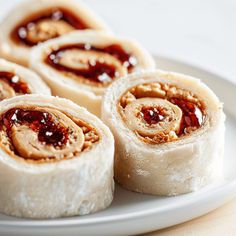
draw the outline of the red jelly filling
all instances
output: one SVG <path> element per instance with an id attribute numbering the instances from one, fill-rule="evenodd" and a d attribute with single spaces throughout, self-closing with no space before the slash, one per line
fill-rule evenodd
<path id="1" fill-rule="evenodd" d="M 46 144 L 56 146 L 54 147 L 65 145 L 68 139 L 68 129 L 55 123 L 52 116 L 47 112 L 33 110 L 17 108 L 13 108 L 6 112 L 2 117 L 2 124 L 6 127 L 8 135 L 10 136 L 11 128 L 14 125 L 26 125 L 33 130 L 37 132 L 38 132 L 38 140 L 42 142 L 45 142 Z"/>
<path id="2" fill-rule="evenodd" d="M 200 108 L 196 104 L 185 99 L 175 98 L 171 98 L 170 101 L 171 102 L 181 108 L 183 114 L 179 133 L 180 135 L 186 133 L 186 128 L 199 128 L 201 125 L 203 121 L 203 114 Z"/>
<path id="3" fill-rule="evenodd" d="M 27 83 L 24 82 L 20 80 L 19 76 L 15 75 L 14 73 L 8 72 L 0 71 L 0 82 L 1 80 L 6 82 L 13 88 L 15 92 L 19 93 L 24 94 L 30 93 Z"/>
<path id="4" fill-rule="evenodd" d="M 106 84 L 119 75 L 117 75 L 116 67 L 110 64 L 104 63 L 98 61 L 88 64 L 88 68 L 84 69 L 77 69 L 73 68 L 60 64 L 60 58 L 63 57 L 63 53 L 67 50 L 76 49 L 88 51 L 90 50 L 100 52 L 106 53 L 111 55 L 118 59 L 123 65 L 127 67 L 129 71 L 135 66 L 136 62 L 133 56 L 125 51 L 120 45 L 114 44 L 102 48 L 98 47 L 92 46 L 88 44 L 79 44 L 75 45 L 69 45 L 61 47 L 57 50 L 53 51 L 48 55 L 46 59 L 46 63 L 60 71 L 69 72 L 82 77 L 91 81 L 94 82 Z"/>
<path id="5" fill-rule="evenodd" d="M 159 107 L 142 107 L 141 112 L 140 110 L 141 115 L 146 122 L 147 123 L 150 125 L 154 124 L 158 124 L 157 123 L 164 120 L 165 116 L 164 112 L 162 111 L 164 110 Z"/>
<path id="6" fill-rule="evenodd" d="M 65 9 L 59 8 L 52 8 L 54 9 L 45 10 L 42 12 L 40 12 L 31 16 L 23 22 L 20 24 L 13 30 L 12 35 L 13 39 L 14 39 L 23 43 L 28 46 L 33 46 L 42 41 L 40 41 L 36 43 L 32 41 L 28 38 L 28 32 L 34 28 L 36 24 L 43 20 L 47 20 L 48 19 L 54 21 L 63 21 L 67 23 L 73 27 L 73 28 L 81 30 L 91 28 L 84 23 L 81 19 L 76 16 L 71 12 Z M 57 37 L 61 35 L 58 34 L 53 37 Z"/>

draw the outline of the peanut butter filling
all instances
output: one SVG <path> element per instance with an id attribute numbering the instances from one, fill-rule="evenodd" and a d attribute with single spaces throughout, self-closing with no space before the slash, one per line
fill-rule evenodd
<path id="1" fill-rule="evenodd" d="M 123 94 L 118 104 L 118 111 L 126 124 L 139 138 L 145 142 L 152 144 L 156 144 L 168 142 L 176 140 L 195 131 L 197 129 L 201 127 L 206 117 L 203 102 L 198 99 L 198 97 L 191 92 L 177 87 L 173 85 L 159 83 L 159 82 L 147 83 L 138 85 L 130 89 Z"/>
<path id="2" fill-rule="evenodd" d="M 25 106 L 10 109 L 2 114 L 0 122 L 0 145 L 2 149 L 12 157 L 23 160 L 40 163 L 58 161 L 72 158 L 87 150 L 91 149 L 94 144 L 99 141 L 99 136 L 95 128 L 83 121 L 54 108 L 44 107 Z"/>
<path id="3" fill-rule="evenodd" d="M 50 66 L 64 75 L 78 82 L 89 85 L 99 87 L 106 87 L 115 79 L 125 75 L 133 70 L 133 68 L 137 65 L 137 61 L 135 57 L 124 50 L 121 46 L 117 44 L 113 44 L 105 46 L 95 46 L 88 44 L 75 44 L 73 45 L 63 45 L 56 49 L 51 49 L 51 53 L 45 55 L 45 62 Z"/>
<path id="4" fill-rule="evenodd" d="M 39 43 L 62 35 L 77 29 L 86 29 L 90 28 L 85 22 L 72 12 L 66 9 L 62 8 L 57 8 L 55 7 L 50 9 L 46 9 L 33 14 L 29 16 L 19 24 L 15 27 L 11 34 L 11 36 L 15 43 L 19 43 L 26 46 L 33 46 Z"/>
<path id="5" fill-rule="evenodd" d="M 0 71 L 0 101 L 7 98 L 13 97 L 18 95 L 27 94 L 31 93 L 31 92 L 28 86 L 25 82 L 21 80 L 19 76 L 12 72 L 4 71 Z"/>

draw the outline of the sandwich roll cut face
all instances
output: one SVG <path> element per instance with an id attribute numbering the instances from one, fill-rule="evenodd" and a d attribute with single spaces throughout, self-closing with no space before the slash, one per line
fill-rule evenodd
<path id="1" fill-rule="evenodd" d="M 132 40 L 118 38 L 108 33 L 88 30 L 81 32 L 74 32 L 56 39 L 50 40 L 34 48 L 31 53 L 30 67 L 43 77 L 52 90 L 53 94 L 70 99 L 80 105 L 85 107 L 94 114 L 100 116 L 101 99 L 105 89 L 112 83 L 119 78 L 124 76 L 130 73 L 144 69 L 151 69 L 156 66 L 152 58 L 145 49 L 142 48 L 139 44 Z"/>
<path id="2" fill-rule="evenodd" d="M 55 1 L 47 0 L 26 0 L 19 4 L 9 12 L 5 19 L 1 22 L 0 27 L 2 33 L 0 37 L 0 55 L 5 58 L 11 60 L 20 64 L 27 65 L 30 49 L 34 46 L 50 39 L 55 38 L 73 31 L 78 30 L 92 29 L 93 30 L 108 30 L 108 27 L 95 15 L 86 7 L 74 0 L 59 0 Z"/>
<path id="3" fill-rule="evenodd" d="M 223 112 L 222 105 L 214 93 L 198 79 L 188 76 L 176 73 L 156 70 L 133 74 L 123 78 L 113 83 L 106 91 L 102 107 L 102 119 L 110 128 L 114 135 L 116 143 L 115 164 L 115 178 L 120 185 L 129 190 L 145 193 L 159 195 L 176 195 L 185 193 L 195 191 L 222 178 L 222 163 L 224 144 L 224 124 L 225 116 Z"/>
<path id="4" fill-rule="evenodd" d="M 114 144 L 113 138 L 108 128 L 97 118 L 84 109 L 65 99 L 42 95 L 25 95 L 18 98 L 6 99 L 0 103 L 0 195 L 0 212 L 15 216 L 34 218 L 48 218 L 88 214 L 105 208 L 109 206 L 113 198 L 113 166 Z"/>
<path id="5" fill-rule="evenodd" d="M 32 71 L 28 69 L 13 63 L 7 61 L 3 59 L 0 59 L 0 102 L 4 99 L 20 95 L 29 94 L 39 93 L 40 94 L 50 95 L 51 93 L 49 88 L 48 87 L 41 79 L 37 74 Z"/>

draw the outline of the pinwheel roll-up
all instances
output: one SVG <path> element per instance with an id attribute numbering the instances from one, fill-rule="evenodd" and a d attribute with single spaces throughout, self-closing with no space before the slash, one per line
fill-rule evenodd
<path id="1" fill-rule="evenodd" d="M 41 94 L 50 95 L 50 90 L 47 85 L 43 82 L 39 76 L 32 71 L 16 64 L 7 61 L 2 59 L 0 59 L 0 101 L 4 99 L 20 95 L 27 94 L 32 94 L 36 93 Z"/>
<path id="2" fill-rule="evenodd" d="M 56 217 L 88 214 L 108 207 L 113 198 L 113 166 L 114 144 L 113 136 L 107 127 L 96 117 L 83 108 L 66 99 L 56 97 L 34 94 L 6 99 L 0 103 L 0 212 L 14 216 L 34 218 L 49 218 Z"/>
<path id="3" fill-rule="evenodd" d="M 85 107 L 94 114 L 100 115 L 101 97 L 106 87 L 119 77 L 124 76 L 131 72 L 137 71 L 143 69 L 154 68 L 155 64 L 151 56 L 142 47 L 132 40 L 119 39 L 110 34 L 103 32 L 88 31 L 84 32 L 74 32 L 56 39 L 44 43 L 39 45 L 32 50 L 30 62 L 31 68 L 41 75 L 51 88 L 54 95 L 58 95 L 62 97 L 68 98 L 80 105 Z"/>
<path id="4" fill-rule="evenodd" d="M 121 79 L 113 83 L 108 89 L 105 94 L 102 109 L 102 118 L 112 131 L 114 135 L 116 143 L 115 166 L 115 179 L 125 188 L 137 192 L 160 195 L 177 195 L 197 190 L 204 186 L 214 182 L 222 177 L 222 159 L 224 143 L 224 121 L 225 117 L 222 109 L 222 105 L 214 93 L 205 85 L 199 80 L 188 76 L 175 73 L 160 71 L 148 71 L 150 72 L 137 73 Z"/>
<path id="5" fill-rule="evenodd" d="M 7 59 L 24 65 L 28 65 L 29 54 L 31 47 L 45 41 L 68 33 L 75 30 L 83 30 L 87 29 L 100 30 L 109 30 L 105 23 L 94 14 L 88 8 L 74 0 L 26 0 L 19 4 L 9 12 L 7 16 L 2 21 L 0 24 L 0 55 Z"/>

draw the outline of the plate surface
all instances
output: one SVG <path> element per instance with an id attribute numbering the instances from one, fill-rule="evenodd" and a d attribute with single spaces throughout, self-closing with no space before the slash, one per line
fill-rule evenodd
<path id="1" fill-rule="evenodd" d="M 159 229 L 180 223 L 202 215 L 220 206 L 229 200 L 236 196 L 236 158 L 234 158 L 234 140 L 236 140 L 236 110 L 231 109 L 236 98 L 236 86 L 222 77 L 190 65 L 165 58 L 160 57 L 156 57 L 158 68 L 175 71 L 195 76 L 200 78 L 209 85 L 225 104 L 225 112 L 227 116 L 226 127 L 226 139 L 224 169 L 225 177 L 225 181 L 213 186 L 209 186 L 197 192 L 175 197 L 158 197 L 134 193 L 126 191 L 117 186 L 113 203 L 109 208 L 101 212 L 87 216 L 79 217 L 74 217 L 52 220 L 28 220 L 0 215 L 0 234 L 3 235 L 59 235 L 128 235 L 142 233 Z"/>

